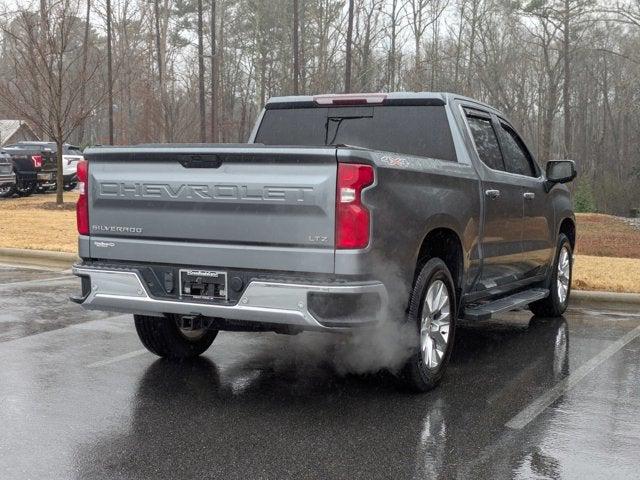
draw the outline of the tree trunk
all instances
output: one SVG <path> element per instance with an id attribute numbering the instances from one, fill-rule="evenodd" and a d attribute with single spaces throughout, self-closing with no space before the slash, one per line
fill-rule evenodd
<path id="1" fill-rule="evenodd" d="M 460 83 L 459 78 L 460 68 L 460 64 L 462 53 L 462 37 L 464 26 L 464 16 L 465 12 L 466 2 L 463 1 L 460 6 L 459 26 L 457 38 L 456 53 L 455 59 L 454 78 L 454 83 L 456 91 L 460 91 Z"/>
<path id="2" fill-rule="evenodd" d="M 264 107 L 266 100 L 266 93 L 267 71 L 266 73 L 267 65 L 267 53 L 264 46 L 261 46 L 260 61 L 260 85 L 259 89 L 260 103 L 260 108 Z"/>
<path id="3" fill-rule="evenodd" d="M 351 93 L 351 80 L 352 58 L 352 43 L 353 31 L 354 9 L 354 0 L 349 0 L 348 22 L 347 33 L 346 45 L 345 70 L 345 93 Z"/>
<path id="4" fill-rule="evenodd" d="M 293 74 L 293 95 L 299 95 L 300 62 L 299 55 L 300 48 L 299 47 L 299 0 L 293 0 Z"/>
<path id="5" fill-rule="evenodd" d="M 216 0 L 211 0 L 210 33 L 211 37 L 211 109 L 210 113 L 211 117 L 210 119 L 211 141 L 216 144 L 218 134 L 216 125 L 217 119 L 217 105 L 218 83 L 216 45 Z"/>
<path id="6" fill-rule="evenodd" d="M 570 105 L 571 81 L 571 64 L 570 51 L 571 47 L 570 40 L 570 0 L 565 0 L 564 5 L 565 9 L 563 17 L 563 64 L 564 68 L 563 91 L 563 104 L 564 126 L 564 153 L 566 159 L 572 155 L 572 134 L 571 130 L 572 126 Z"/>
<path id="7" fill-rule="evenodd" d="M 155 37 L 157 57 L 158 79 L 160 94 L 163 123 L 163 141 L 168 141 L 170 136 L 169 133 L 169 127 L 168 108 L 166 94 L 164 60 L 164 50 L 161 38 L 160 15 L 159 0 L 155 0 L 154 3 L 155 29 Z"/>
<path id="8" fill-rule="evenodd" d="M 203 17 L 203 0 L 198 0 L 197 6 L 198 14 L 198 80 L 199 102 L 200 124 L 200 143 L 206 143 L 206 117 L 205 94 L 204 50 Z"/>
<path id="9" fill-rule="evenodd" d="M 306 26 L 305 19 L 305 0 L 303 0 L 301 5 L 299 5 L 299 77 L 301 92 L 306 92 L 307 90 L 306 70 L 305 53 Z"/>
<path id="10" fill-rule="evenodd" d="M 542 129 L 542 142 L 540 156 L 544 165 L 550 159 L 553 129 L 553 122 L 555 117 L 557 94 L 558 96 L 557 87 L 551 75 L 549 75 L 549 79 L 551 84 L 548 88 L 546 106 Z"/>
<path id="11" fill-rule="evenodd" d="M 91 13 L 91 0 L 87 0 L 86 5 L 85 25 L 83 43 L 82 61 L 81 74 L 84 80 L 87 75 L 88 54 L 89 42 L 89 36 L 91 29 L 90 17 Z M 86 108 L 86 82 L 83 81 L 81 87 L 79 104 L 82 112 L 85 112 Z M 85 128 L 86 120 L 83 119 L 78 126 L 77 143 L 81 146 L 84 142 Z"/>
<path id="12" fill-rule="evenodd" d="M 413 87 L 416 91 L 421 90 L 420 86 L 420 82 L 421 74 L 420 76 L 421 64 L 421 55 L 420 48 L 421 38 L 419 35 L 415 35 L 414 39 L 415 47 L 415 59 L 413 77 L 412 81 Z"/>
<path id="13" fill-rule="evenodd" d="M 391 43 L 389 57 L 389 65 L 388 67 L 389 71 L 388 75 L 389 81 L 389 90 L 393 92 L 396 88 L 396 63 L 397 27 L 397 23 L 396 19 L 397 11 L 397 0 L 392 0 L 391 23 L 391 37 L 390 39 Z"/>
<path id="14" fill-rule="evenodd" d="M 472 66 L 474 61 L 475 49 L 475 45 L 477 33 L 477 26 L 478 4 L 478 0 L 472 0 L 471 28 L 469 46 L 469 53 L 467 69 L 467 75 L 466 90 L 465 94 L 471 94 L 472 78 L 472 73 L 474 70 Z"/>
<path id="15" fill-rule="evenodd" d="M 112 55 L 112 32 L 111 19 L 112 15 L 111 8 L 111 0 L 106 0 L 106 7 L 107 39 L 107 67 L 108 109 L 108 119 L 109 141 L 110 146 L 114 144 L 114 132 L 113 109 L 113 78 Z"/>
<path id="16" fill-rule="evenodd" d="M 220 6 L 220 18 L 218 34 L 218 50 L 217 54 L 218 62 L 218 96 L 220 109 L 217 116 L 218 126 L 218 130 L 220 141 L 225 142 L 226 136 L 225 124 L 226 118 L 225 91 L 224 65 L 225 61 L 224 52 L 224 6 L 225 8 L 224 0 L 221 0 L 219 4 Z"/>
<path id="17" fill-rule="evenodd" d="M 56 179 L 56 205 L 63 205 L 63 188 L 64 184 L 63 167 L 63 139 L 62 141 L 63 135 L 61 129 L 62 128 L 58 128 L 58 132 L 55 139 L 56 143 L 56 172 L 57 170 Z"/>

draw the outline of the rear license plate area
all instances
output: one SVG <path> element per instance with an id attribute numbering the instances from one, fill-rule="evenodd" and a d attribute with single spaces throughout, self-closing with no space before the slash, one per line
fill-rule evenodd
<path id="1" fill-rule="evenodd" d="M 180 270 L 180 297 L 184 298 L 200 300 L 227 300 L 227 276 L 226 272 L 202 270 L 186 270 Z"/>

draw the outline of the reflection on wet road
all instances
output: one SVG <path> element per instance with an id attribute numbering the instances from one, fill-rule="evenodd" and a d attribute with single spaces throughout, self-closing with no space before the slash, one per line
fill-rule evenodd
<path id="1" fill-rule="evenodd" d="M 129 316 L 84 312 L 63 299 L 74 289 L 73 282 L 27 283 L 6 289 L 11 271 L 0 270 L 0 478 L 369 478 L 636 478 L 640 463 L 640 338 L 636 337 L 620 347 L 616 342 L 640 325 L 640 314 L 572 309 L 563 320 L 532 319 L 526 312 L 508 314 L 493 322 L 459 329 L 449 373 L 440 388 L 422 396 L 399 391 L 391 375 L 346 375 L 336 369 L 331 346 L 324 337 L 312 334 L 289 337 L 266 334 L 221 333 L 203 359 L 183 364 L 171 364 L 142 351 Z M 518 429 L 507 425 L 536 400 L 551 392 L 612 345 L 619 347 Z M 61 276 L 53 271 L 37 274 L 14 271 L 20 282 Z"/>

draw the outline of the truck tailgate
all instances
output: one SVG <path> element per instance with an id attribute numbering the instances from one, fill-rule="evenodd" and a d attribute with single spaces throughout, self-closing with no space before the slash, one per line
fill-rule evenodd
<path id="1" fill-rule="evenodd" d="M 97 258 L 214 266 L 265 269 L 313 269 L 320 272 L 332 272 L 335 224 L 336 153 L 334 148 L 243 147 L 159 147 L 105 148 L 89 150 L 85 155 L 89 162 L 89 216 L 91 232 L 90 257 Z"/>

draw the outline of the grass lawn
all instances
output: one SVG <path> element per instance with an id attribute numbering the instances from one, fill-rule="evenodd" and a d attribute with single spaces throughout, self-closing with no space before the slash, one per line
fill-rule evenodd
<path id="1" fill-rule="evenodd" d="M 29 197 L 22 198 L 0 199 L 0 248 L 15 248 L 60 251 L 73 253 L 77 251 L 77 237 L 75 208 L 74 204 L 78 197 L 77 193 L 64 193 L 65 204 L 64 208 L 60 209 L 55 206 L 56 193 L 33 195 Z"/>
<path id="2" fill-rule="evenodd" d="M 620 292 L 640 292 L 640 230 L 635 229 L 619 218 L 600 214 L 577 214 L 577 243 L 573 284 L 574 288 L 586 290 L 602 290 Z M 77 193 L 65 193 L 65 207 L 61 209 L 55 207 L 55 194 L 37 195 L 25 198 L 0 199 L 0 247 L 77 252 L 77 240 L 74 203 L 77 198 Z"/>

